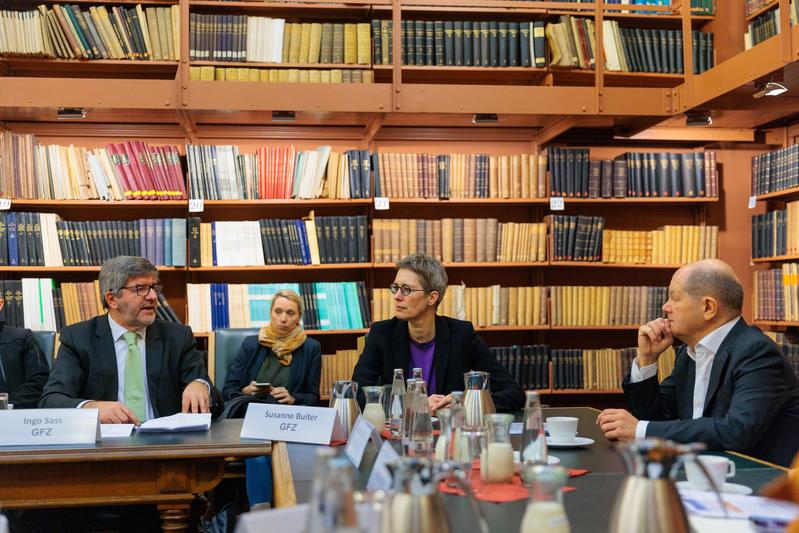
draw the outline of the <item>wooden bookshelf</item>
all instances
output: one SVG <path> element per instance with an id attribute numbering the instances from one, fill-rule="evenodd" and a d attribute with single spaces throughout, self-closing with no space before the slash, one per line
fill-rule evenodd
<path id="1" fill-rule="evenodd" d="M 191 60 L 189 66 L 210 66 L 222 68 L 255 68 L 259 69 L 266 68 L 276 68 L 313 69 L 328 69 L 367 70 L 372 68 L 372 64 L 349 64 L 327 63 L 300 63 L 278 62 L 252 62 L 242 61 L 238 62 L 226 61 L 205 61 Z"/>
<path id="2" fill-rule="evenodd" d="M 541 205 L 550 203 L 548 198 L 452 198 L 448 199 L 412 198 L 389 198 L 389 204 L 408 206 L 474 206 L 472 205 L 487 206 L 520 205 Z"/>
<path id="3" fill-rule="evenodd" d="M 63 77 L 96 77 L 100 75 L 123 78 L 130 77 L 139 77 L 174 78 L 179 62 L 175 61 L 135 60 L 85 59 L 64 59 L 17 56 L 1 56 L 0 65 L 15 76 L 48 77 L 53 74 L 57 74 Z"/>
<path id="4" fill-rule="evenodd" d="M 442 263 L 446 269 L 459 268 L 525 268 L 544 267 L 550 264 L 544 260 L 543 262 L 446 262 Z M 372 266 L 377 269 L 391 269 L 395 268 L 395 263 L 374 263 Z"/>
<path id="5" fill-rule="evenodd" d="M 638 330 L 640 326 L 638 323 L 633 325 L 625 325 L 603 326 L 550 326 L 549 329 L 556 331 L 562 330 L 563 331 L 623 331 Z"/>
<path id="6" fill-rule="evenodd" d="M 267 265 L 245 266 L 219 266 L 189 267 L 189 272 L 203 273 L 208 272 L 293 272 L 325 270 L 359 270 L 372 268 L 372 263 L 326 263 L 328 264 L 310 265 Z"/>
<path id="7" fill-rule="evenodd" d="M 565 395 L 623 395 L 624 393 L 623 389 L 554 389 L 550 392 L 544 394 Z"/>
<path id="8" fill-rule="evenodd" d="M 594 262 L 572 261 L 550 261 L 548 266 L 557 267 L 576 267 L 599 268 L 644 269 L 676 270 L 682 266 L 677 264 L 650 264 L 628 263 L 616 263 Z"/>
<path id="9" fill-rule="evenodd" d="M 12 273 L 22 273 L 26 274 L 37 273 L 49 273 L 53 274 L 62 273 L 99 273 L 101 266 L 2 266 L 3 272 Z M 186 271 L 186 267 L 177 267 L 157 266 L 159 272 L 182 272 Z"/>
<path id="10" fill-rule="evenodd" d="M 793 187 L 759 195 L 756 196 L 756 200 L 760 201 L 767 200 L 786 200 L 794 198 L 799 196 L 799 187 Z"/>
<path id="11" fill-rule="evenodd" d="M 755 320 L 753 324 L 759 327 L 764 328 L 776 327 L 789 328 L 799 327 L 799 322 L 773 321 Z"/>
<path id="12" fill-rule="evenodd" d="M 756 264 L 761 263 L 786 262 L 784 261 L 795 261 L 799 260 L 799 255 L 784 255 L 782 256 L 775 256 L 763 258 L 757 258 L 751 259 L 751 262 Z"/>
<path id="13" fill-rule="evenodd" d="M 595 204 L 599 205 L 604 204 L 696 204 L 715 203 L 719 201 L 718 197 L 691 197 L 687 198 L 681 197 L 677 198 L 671 197 L 636 197 L 614 198 L 574 198 L 564 197 L 564 203 L 569 204 Z"/>
<path id="14" fill-rule="evenodd" d="M 313 337 L 318 336 L 352 335 L 362 335 L 368 333 L 369 329 L 353 329 L 351 330 L 305 330 L 306 334 Z M 209 336 L 209 332 L 193 332 L 194 337 L 200 339 L 207 339 Z"/>

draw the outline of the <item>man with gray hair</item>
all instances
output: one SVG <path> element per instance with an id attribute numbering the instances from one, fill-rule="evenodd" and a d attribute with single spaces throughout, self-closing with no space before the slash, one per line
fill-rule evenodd
<path id="1" fill-rule="evenodd" d="M 638 354 L 623 385 L 632 413 L 618 409 L 607 409 L 598 416 L 597 422 L 609 439 L 627 440 L 648 437 L 661 437 L 680 442 L 703 442 L 709 449 L 738 451 L 787 467 L 799 449 L 799 384 L 780 349 L 756 327 L 748 326 L 741 317 L 743 290 L 732 268 L 722 260 L 710 259 L 685 265 L 674 274 L 669 289 L 669 299 L 662 307 L 668 319 L 659 318 L 640 327 L 638 333 Z M 657 378 L 657 363 L 659 357 L 677 338 L 685 343 L 677 352 L 673 373 L 659 384 Z"/>
<path id="2" fill-rule="evenodd" d="M 201 357 L 195 349 L 195 341 L 190 327 L 157 320 L 155 312 L 161 287 L 157 269 L 145 257 L 119 256 L 104 262 L 99 277 L 102 303 L 109 313 L 61 329 L 59 351 L 49 380 L 44 389 L 40 403 L 42 408 L 69 408 L 74 407 L 97 408 L 102 423 L 141 423 L 148 419 L 171 415 L 180 412 L 205 413 L 211 410 L 210 382 Z"/>

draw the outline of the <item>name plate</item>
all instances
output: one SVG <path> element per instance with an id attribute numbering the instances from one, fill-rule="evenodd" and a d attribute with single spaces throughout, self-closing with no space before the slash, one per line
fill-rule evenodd
<path id="1" fill-rule="evenodd" d="M 100 438 L 99 414 L 97 409 L 73 409 L 28 409 L 0 411 L 0 425 L 3 429 L 0 433 L 0 446 L 61 445 L 94 445 Z"/>
<path id="2" fill-rule="evenodd" d="M 353 464 L 356 469 L 359 468 L 366 448 L 371 439 L 379 450 L 382 444 L 382 440 L 374 425 L 367 419 L 363 415 L 359 415 L 350 433 L 344 452 Z"/>
<path id="3" fill-rule="evenodd" d="M 387 439 L 383 443 L 378 454 L 367 482 L 367 489 L 370 491 L 382 490 L 387 491 L 392 488 L 392 476 L 386 465 L 387 464 L 397 460 L 400 456 Z"/>
<path id="4" fill-rule="evenodd" d="M 334 440 L 345 440 L 346 436 L 338 419 L 337 410 L 330 408 L 250 403 L 242 425 L 241 438 L 247 438 L 316 444 L 328 444 Z"/>

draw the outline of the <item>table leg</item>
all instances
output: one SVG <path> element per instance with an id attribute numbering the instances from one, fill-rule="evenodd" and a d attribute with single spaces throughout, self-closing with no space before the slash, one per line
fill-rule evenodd
<path id="1" fill-rule="evenodd" d="M 187 531 L 188 525 L 188 516 L 189 504 L 179 505 L 170 504 L 172 505 L 159 505 L 158 508 L 162 523 L 162 530 L 172 532 L 182 532 Z"/>

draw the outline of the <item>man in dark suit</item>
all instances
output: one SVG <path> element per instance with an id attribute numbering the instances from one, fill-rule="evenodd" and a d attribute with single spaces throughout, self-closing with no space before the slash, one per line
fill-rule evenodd
<path id="1" fill-rule="evenodd" d="M 98 408 L 102 423 L 139 423 L 151 418 L 166 416 L 181 412 L 205 413 L 210 411 L 210 382 L 201 357 L 195 349 L 195 341 L 190 328 L 156 319 L 157 296 L 161 289 L 157 269 L 145 258 L 128 256 L 119 256 L 104 262 L 99 277 L 100 289 L 103 296 L 103 304 L 109 313 L 61 329 L 61 345 L 50 378 L 45 387 L 40 403 L 42 408 Z"/>
<path id="2" fill-rule="evenodd" d="M 496 410 L 503 413 L 524 408 L 525 397 L 521 387 L 497 360 L 486 344 L 475 332 L 472 323 L 435 314 L 447 287 L 447 276 L 443 266 L 432 257 L 422 254 L 413 254 L 402 259 L 397 265 L 395 280 L 390 289 L 394 296 L 395 318 L 374 323 L 367 337 L 364 350 L 354 369 L 353 378 L 362 387 L 368 385 L 391 384 L 395 367 L 402 369 L 407 377 L 413 367 L 422 368 L 429 395 L 428 403 L 432 411 L 445 407 L 451 400 L 450 392 L 464 389 L 464 373 L 470 370 L 482 371 L 490 373 L 490 389 Z"/>
<path id="3" fill-rule="evenodd" d="M 36 408 L 49 374 L 49 368 L 44 355 L 32 332 L 28 329 L 6 326 L 4 322 L 0 320 L 0 393 L 8 393 L 8 402 L 18 409 Z M 0 295 L 0 312 L 3 308 L 5 301 Z"/>
<path id="4" fill-rule="evenodd" d="M 674 274 L 669 289 L 669 300 L 662 306 L 668 318 L 654 320 L 640 327 L 638 334 L 638 355 L 623 386 L 633 414 L 625 410 L 607 409 L 599 415 L 597 422 L 608 438 L 624 440 L 647 437 L 661 437 L 680 442 L 703 442 L 709 449 L 738 451 L 787 467 L 799 448 L 799 382 L 778 347 L 756 327 L 748 326 L 740 316 L 743 302 L 743 290 L 730 266 L 719 260 L 704 260 L 684 266 Z M 675 337 L 686 344 L 678 349 L 672 374 L 658 385 L 657 362 L 660 355 L 673 344 Z"/>

